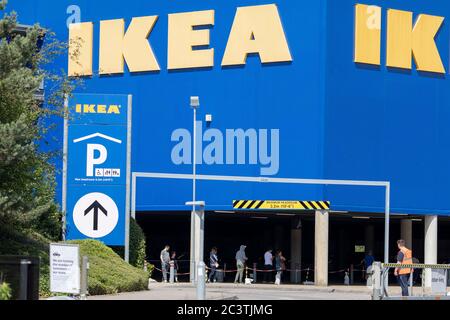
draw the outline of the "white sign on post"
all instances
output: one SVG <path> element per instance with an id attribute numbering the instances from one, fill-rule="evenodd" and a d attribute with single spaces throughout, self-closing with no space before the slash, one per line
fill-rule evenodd
<path id="1" fill-rule="evenodd" d="M 80 270 L 79 245 L 54 244 L 50 244 L 50 291 L 53 293 L 80 294 Z"/>
<path id="2" fill-rule="evenodd" d="M 447 291 L 447 270 L 441 269 L 432 269 L 432 285 L 431 289 L 433 294 L 445 294 Z"/>

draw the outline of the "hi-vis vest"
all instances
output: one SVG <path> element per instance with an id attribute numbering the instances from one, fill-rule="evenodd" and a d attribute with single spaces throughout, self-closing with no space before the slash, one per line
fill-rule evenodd
<path id="1" fill-rule="evenodd" d="M 406 248 L 402 248 L 401 251 L 404 254 L 403 261 L 400 263 L 404 265 L 413 264 L 412 255 L 412 251 Z M 400 268 L 398 273 L 401 275 L 410 274 L 411 272 L 411 268 Z"/>

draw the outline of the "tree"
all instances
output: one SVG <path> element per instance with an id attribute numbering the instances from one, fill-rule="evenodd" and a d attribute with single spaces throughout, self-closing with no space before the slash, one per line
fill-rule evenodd
<path id="1" fill-rule="evenodd" d="M 65 52 L 67 46 L 57 40 L 51 32 L 36 25 L 20 32 L 16 12 L 4 14 L 0 21 L 0 166 L 0 224 L 20 228 L 32 228 L 51 238 L 57 238 L 61 229 L 61 215 L 55 200 L 55 167 L 52 160 L 61 153 L 50 151 L 43 151 L 42 145 L 48 144 L 48 133 L 53 127 L 48 127 L 49 119 L 56 116 L 64 116 L 64 97 L 70 94 L 75 85 L 74 80 L 70 80 L 62 73 L 53 70 L 50 66 L 55 57 Z M 42 89 L 41 84 L 45 84 L 45 103 L 35 95 Z M 6 1 L 1 1 L 0 10 L 5 10 Z"/>

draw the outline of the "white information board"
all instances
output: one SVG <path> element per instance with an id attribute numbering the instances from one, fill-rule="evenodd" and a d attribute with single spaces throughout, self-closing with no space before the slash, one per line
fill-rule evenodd
<path id="1" fill-rule="evenodd" d="M 447 292 L 447 270 L 439 269 L 432 269 L 432 293 L 435 294 L 442 294 Z"/>
<path id="2" fill-rule="evenodd" d="M 50 291 L 53 293 L 80 294 L 80 270 L 79 245 L 54 244 L 50 244 Z"/>

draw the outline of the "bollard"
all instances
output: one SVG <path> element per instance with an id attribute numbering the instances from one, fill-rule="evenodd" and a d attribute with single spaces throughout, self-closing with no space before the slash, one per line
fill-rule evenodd
<path id="1" fill-rule="evenodd" d="M 205 273 L 206 266 L 204 262 L 202 261 L 198 264 L 197 273 L 198 277 L 197 284 L 197 300 L 205 300 L 206 291 L 205 288 L 205 277 L 206 271 Z"/>
<path id="2" fill-rule="evenodd" d="M 226 276 L 226 267 L 227 267 L 226 263 L 224 263 L 223 270 L 223 281 L 221 282 L 225 282 Z"/>
<path id="3" fill-rule="evenodd" d="M 256 283 L 257 281 L 257 263 L 254 263 L 253 266 L 253 283 Z"/>
<path id="4" fill-rule="evenodd" d="M 348 286 L 350 285 L 350 281 L 348 272 L 346 270 L 344 278 L 344 285 Z"/>
<path id="5" fill-rule="evenodd" d="M 414 272 L 413 271 L 410 275 L 409 280 L 409 295 L 412 296 L 414 295 L 413 287 L 414 283 L 413 281 L 414 276 Z"/>
<path id="6" fill-rule="evenodd" d="M 175 270 L 174 261 L 170 261 L 170 283 L 173 284 L 174 284 L 175 280 Z"/>
<path id="7" fill-rule="evenodd" d="M 81 300 L 85 300 L 87 299 L 88 289 L 88 276 L 89 264 L 89 260 L 87 256 L 83 256 L 82 258 L 81 275 L 81 279 L 80 296 Z"/>
<path id="8" fill-rule="evenodd" d="M 147 272 L 148 272 L 148 262 L 146 261 L 144 261 L 144 271 Z"/>
<path id="9" fill-rule="evenodd" d="M 29 266 L 31 263 L 31 261 L 24 259 L 20 261 L 20 289 L 19 300 L 28 300 L 28 270 Z"/>

